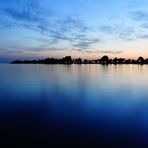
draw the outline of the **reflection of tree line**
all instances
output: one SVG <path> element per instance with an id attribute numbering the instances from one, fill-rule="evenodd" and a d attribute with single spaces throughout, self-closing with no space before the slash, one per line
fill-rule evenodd
<path id="1" fill-rule="evenodd" d="M 83 60 L 80 58 L 76 59 L 72 59 L 71 56 L 67 56 L 61 59 L 49 58 L 45 59 L 33 60 L 23 60 L 25 61 L 17 60 L 12 62 L 12 64 L 148 64 L 148 59 L 144 59 L 143 57 L 139 57 L 137 60 L 131 59 L 117 58 L 111 59 L 110 60 L 108 56 L 104 56 L 101 58 L 97 60 L 86 60 L 88 59 Z"/>

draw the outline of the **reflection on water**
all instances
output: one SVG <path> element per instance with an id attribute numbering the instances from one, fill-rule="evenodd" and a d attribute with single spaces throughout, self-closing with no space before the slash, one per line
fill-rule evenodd
<path id="1" fill-rule="evenodd" d="M 5 64 L 0 66 L 0 134 L 2 139 L 10 141 L 13 143 L 30 142 L 36 144 L 55 144 L 59 143 L 64 144 L 73 143 L 90 144 L 95 143 L 103 147 L 113 146 L 116 147 L 128 147 L 132 146 L 136 147 L 147 147 L 148 143 L 147 139 L 148 135 L 148 82 L 148 66 L 146 65 L 141 66 L 135 65 L 111 65 L 107 66 L 99 65 L 24 65 L 9 65 Z"/>

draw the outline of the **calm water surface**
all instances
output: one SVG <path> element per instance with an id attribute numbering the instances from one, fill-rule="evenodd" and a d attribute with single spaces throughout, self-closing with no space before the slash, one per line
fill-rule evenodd
<path id="1" fill-rule="evenodd" d="M 1 141 L 8 141 L 5 143 L 14 144 L 22 143 L 27 144 L 64 144 L 75 145 L 96 144 L 102 148 L 111 146 L 128 148 L 135 147 L 148 147 L 148 66 L 146 65 L 141 66 L 135 65 L 110 65 L 108 66 L 98 65 L 31 65 L 18 65 L 0 64 L 0 133 Z"/>

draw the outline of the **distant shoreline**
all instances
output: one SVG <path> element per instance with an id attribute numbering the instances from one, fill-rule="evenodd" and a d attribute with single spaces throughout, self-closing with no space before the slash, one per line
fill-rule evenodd
<path id="1" fill-rule="evenodd" d="M 68 64 L 66 65 L 75 64 L 101 64 L 105 65 L 112 64 L 118 65 L 116 64 L 138 64 L 142 65 L 144 64 L 148 64 L 148 58 L 146 59 L 145 59 L 142 57 L 140 57 L 136 60 L 132 59 L 118 58 L 111 59 L 107 56 L 103 56 L 102 58 L 95 60 L 86 60 L 88 59 L 83 60 L 80 58 L 76 59 L 72 59 L 71 56 L 67 56 L 61 59 L 50 58 L 35 60 L 19 60 L 13 61 L 9 64 Z"/>

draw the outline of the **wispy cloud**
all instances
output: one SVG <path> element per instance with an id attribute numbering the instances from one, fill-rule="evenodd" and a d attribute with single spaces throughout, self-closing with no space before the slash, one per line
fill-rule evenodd
<path id="1" fill-rule="evenodd" d="M 47 23 L 47 18 L 48 18 L 53 15 L 51 11 L 49 9 L 48 11 L 43 8 L 37 3 L 36 3 L 32 0 L 28 1 L 20 0 L 15 0 L 10 2 L 10 0 L 6 1 L 6 2 L 2 0 L 2 2 L 1 0 L 2 5 L 0 9 L 0 11 L 3 15 L 0 16 L 0 19 L 3 20 L 0 24 L 4 29 L 4 26 L 7 30 L 9 26 L 8 24 L 12 25 L 13 28 L 22 26 L 27 28 L 28 26 L 31 30 L 32 26 L 39 26 L 39 24 Z"/>
<path id="2" fill-rule="evenodd" d="M 141 35 L 137 36 L 137 38 L 142 39 L 148 39 L 148 34 L 143 34 L 145 35 Z"/>
<path id="3" fill-rule="evenodd" d="M 146 11 L 139 10 L 137 11 L 130 12 L 130 14 L 129 14 L 132 20 L 132 21 L 137 22 L 138 22 L 138 27 L 136 28 L 137 32 L 136 36 L 135 34 L 136 39 L 147 39 L 148 29 L 148 12 Z"/>
<path id="4" fill-rule="evenodd" d="M 23 54 L 24 52 L 25 51 L 16 50 L 12 49 L 14 50 L 10 49 L 0 49 L 0 55 L 3 56 L 4 54 L 9 55 Z"/>
<path id="5" fill-rule="evenodd" d="M 100 39 L 87 39 L 85 40 L 78 40 L 80 41 L 73 45 L 75 48 L 82 49 L 87 49 L 87 48 L 91 46 L 89 45 L 95 44 L 100 42 Z"/>
<path id="6" fill-rule="evenodd" d="M 39 58 L 42 56 L 37 53 L 38 52 L 26 50 L 21 50 L 13 48 L 2 48 L 4 49 L 0 49 L 0 59 L 1 59 L 5 58 L 7 61 L 11 61 L 15 59 L 18 59 L 18 57 L 22 59 L 32 59 Z"/>
<path id="7" fill-rule="evenodd" d="M 7 16 L 7 19 L 3 18 L 0 18 L 0 19 L 4 20 L 0 23 L 1 28 L 2 28 L 6 27 L 7 29 L 14 28 L 22 27 L 41 33 L 41 35 L 45 36 L 49 38 L 49 42 L 55 44 L 60 42 L 65 41 L 69 42 L 74 48 L 82 48 L 86 49 L 87 48 L 92 44 L 99 42 L 99 38 L 88 39 L 89 37 L 89 33 L 91 29 L 83 20 L 78 17 L 74 15 L 56 15 L 53 11 L 42 8 L 39 4 L 34 1 L 27 2 L 23 0 L 21 1 L 17 1 L 17 0 L 13 2 L 10 4 L 18 2 L 19 4 L 19 8 L 14 6 L 14 5 L 11 6 L 7 4 L 2 6 L 4 7 L 0 10 Z"/>
<path id="8" fill-rule="evenodd" d="M 99 31 L 103 32 L 104 33 L 108 36 L 113 36 L 111 37 L 117 38 L 128 41 L 133 39 L 134 38 L 134 34 L 135 32 L 134 28 L 128 26 L 114 25 L 102 25 L 104 26 L 99 26 Z"/>
<path id="9" fill-rule="evenodd" d="M 112 54 L 116 55 L 120 54 L 124 52 L 123 50 L 96 50 L 98 51 L 90 50 L 86 50 L 84 51 L 80 49 L 78 50 L 77 51 L 89 54 Z"/>
<path id="10" fill-rule="evenodd" d="M 136 12 L 131 12 L 131 16 L 133 20 L 138 21 L 147 21 L 148 19 L 148 12 L 142 11 L 134 11 Z"/>
<path id="11" fill-rule="evenodd" d="M 110 50 L 101 50 L 100 53 L 105 54 L 120 54 L 124 52 L 125 51 L 119 50 L 114 50 L 116 51 Z"/>

